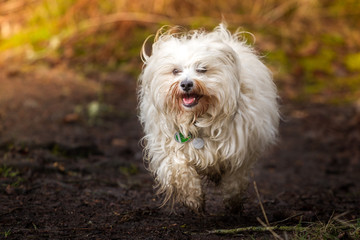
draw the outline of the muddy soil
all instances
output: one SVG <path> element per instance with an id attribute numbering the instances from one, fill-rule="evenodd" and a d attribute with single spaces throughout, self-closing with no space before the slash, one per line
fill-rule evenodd
<path id="1" fill-rule="evenodd" d="M 260 225 L 256 218 L 264 218 L 252 183 L 247 193 L 243 213 L 234 214 L 225 210 L 222 204 L 221 193 L 209 183 L 207 187 L 206 212 L 204 216 L 197 216 L 180 206 L 175 207 L 176 214 L 171 214 L 167 208 L 159 208 L 160 200 L 154 193 L 152 176 L 146 171 L 142 159 L 142 149 L 139 143 L 143 133 L 137 119 L 135 87 L 137 79 L 120 73 L 89 76 L 81 76 L 65 67 L 50 68 L 46 66 L 9 66 L 0 68 L 0 239 L 82 239 L 192 239 L 271 238 L 271 233 L 246 232 L 241 234 L 222 236 L 208 233 L 212 230 Z M 280 136 L 278 145 L 267 152 L 257 165 L 252 174 L 252 181 L 256 181 L 267 216 L 271 223 L 280 222 L 284 225 L 295 225 L 301 222 L 328 221 L 332 216 L 345 213 L 344 219 L 356 219 L 360 217 L 360 112 L 350 106 L 337 107 L 307 103 L 296 104 L 284 99 L 282 103 L 283 120 L 280 127 Z"/>

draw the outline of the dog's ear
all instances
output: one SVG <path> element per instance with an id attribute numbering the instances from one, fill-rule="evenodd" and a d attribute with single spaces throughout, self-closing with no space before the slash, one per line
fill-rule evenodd
<path id="1" fill-rule="evenodd" d="M 221 59 L 225 64 L 229 64 L 236 65 L 237 63 L 237 55 L 233 48 L 230 46 L 226 44 L 222 43 L 217 43 L 219 44 L 214 44 L 214 46 L 221 54 Z"/>
<path id="2" fill-rule="evenodd" d="M 155 35 L 151 35 L 147 37 L 144 42 L 141 49 L 140 56 L 141 59 L 144 64 L 146 64 L 148 60 L 151 55 L 152 48 L 149 43 L 148 45 L 148 40 L 154 36 Z M 151 52 L 150 53 L 148 56 L 147 52 Z"/>
<path id="3" fill-rule="evenodd" d="M 231 63 L 236 64 L 237 60 L 237 56 L 233 49 L 229 47 L 229 49 L 226 49 L 225 52 L 227 58 Z"/>

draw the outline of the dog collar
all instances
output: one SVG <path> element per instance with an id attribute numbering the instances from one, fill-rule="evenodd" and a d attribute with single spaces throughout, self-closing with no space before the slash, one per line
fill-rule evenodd
<path id="1" fill-rule="evenodd" d="M 189 133 L 187 138 L 184 137 L 182 133 L 178 132 L 174 134 L 176 135 L 174 136 L 176 141 L 179 143 L 185 143 L 191 140 L 192 139 L 192 135 L 190 134 Z"/>
<path id="2" fill-rule="evenodd" d="M 181 132 L 176 132 L 174 137 L 176 142 L 180 143 L 184 143 L 188 142 L 192 140 L 192 136 L 190 133 L 186 139 Z M 203 139 L 201 138 L 194 138 L 192 142 L 194 148 L 198 149 L 202 149 L 203 148 L 205 144 Z"/>

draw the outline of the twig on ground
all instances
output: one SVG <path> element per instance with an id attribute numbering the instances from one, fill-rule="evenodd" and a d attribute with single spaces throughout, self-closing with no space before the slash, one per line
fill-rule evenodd
<path id="1" fill-rule="evenodd" d="M 259 204 L 260 206 L 264 217 L 267 225 L 270 226 L 266 213 L 261 200 L 259 192 L 257 186 L 256 181 L 253 182 L 255 191 L 257 195 L 258 201 L 259 199 Z"/>
<path id="2" fill-rule="evenodd" d="M 230 234 L 235 234 L 245 232 L 258 232 L 275 231 L 275 230 L 291 232 L 292 231 L 304 231 L 308 230 L 308 227 L 294 226 L 251 226 L 249 227 L 244 227 L 232 229 L 218 229 L 210 231 L 208 232 L 211 234 L 219 234 L 223 235 Z M 281 238 L 279 235 L 278 236 Z"/>
<path id="3" fill-rule="evenodd" d="M 257 195 L 258 201 L 259 199 L 259 204 L 261 208 L 264 218 L 266 222 L 266 224 L 259 218 L 257 216 L 257 219 L 261 225 L 267 229 L 273 235 L 275 239 L 278 239 L 282 240 L 282 237 L 281 237 L 276 233 L 274 231 L 271 227 L 269 222 L 264 208 L 261 200 L 259 192 L 257 186 L 256 181 L 253 182 L 255 191 Z"/>
<path id="4" fill-rule="evenodd" d="M 273 231 L 294 232 L 316 231 L 319 227 L 313 226 L 303 227 L 298 225 L 294 226 L 266 226 L 264 222 L 263 222 L 259 219 L 261 223 L 265 225 L 261 226 L 255 226 L 243 227 L 231 229 L 217 229 L 207 232 L 210 234 L 218 234 L 220 235 L 235 234 L 247 232 L 260 232 Z M 337 229 L 344 230 L 353 230 L 354 228 L 355 227 L 349 224 L 347 226 L 343 225 L 337 226 Z"/>
<path id="5" fill-rule="evenodd" d="M 275 239 L 278 239 L 283 240 L 282 237 L 281 237 L 276 233 L 274 231 L 271 227 L 270 225 L 266 225 L 261 219 L 257 217 L 257 219 L 262 226 L 266 229 L 273 235 Z"/>

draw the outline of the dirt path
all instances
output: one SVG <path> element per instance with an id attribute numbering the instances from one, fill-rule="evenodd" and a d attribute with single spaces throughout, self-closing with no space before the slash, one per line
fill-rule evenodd
<path id="1" fill-rule="evenodd" d="M 52 69 L 37 67 L 13 67 L 0 71 L 0 238 L 15 239 L 218 239 L 260 237 L 270 236 L 268 232 L 260 234 L 249 232 L 233 236 L 223 236 L 208 234 L 208 230 L 252 226 L 259 226 L 256 217 L 263 217 L 252 185 L 250 185 L 244 211 L 240 216 L 226 212 L 222 205 L 220 193 L 210 185 L 208 189 L 206 215 L 202 217 L 194 215 L 181 207 L 176 208 L 177 214 L 169 215 L 167 209 L 158 209 L 159 201 L 152 188 L 153 180 L 143 166 L 141 148 L 138 144 L 142 134 L 136 115 L 135 79 L 119 74 L 103 77 L 98 76 L 92 80 L 78 75 L 63 67 Z M 284 221 L 285 225 L 296 225 L 300 222 L 326 221 L 333 215 L 345 213 L 344 219 L 355 219 L 360 217 L 360 113 L 349 107 L 337 107 L 309 104 L 300 106 L 285 101 L 283 105 L 284 120 L 281 125 L 281 135 L 278 146 L 268 152 L 259 163 L 253 174 L 270 222 Z"/>

